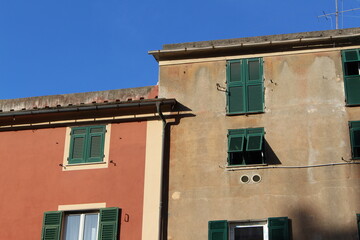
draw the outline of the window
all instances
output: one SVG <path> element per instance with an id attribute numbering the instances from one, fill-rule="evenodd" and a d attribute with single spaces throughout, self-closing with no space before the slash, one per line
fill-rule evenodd
<path id="1" fill-rule="evenodd" d="M 343 70 L 344 74 L 345 93 L 346 97 L 346 104 L 351 106 L 352 105 L 359 105 L 360 103 L 360 94 L 358 94 L 358 93 L 360 89 L 360 58 L 359 49 L 354 49 L 350 50 L 346 50 L 342 51 Z"/>
<path id="2" fill-rule="evenodd" d="M 289 231 L 288 217 L 279 217 L 277 218 L 270 218 L 266 220 L 262 221 L 237 221 L 239 222 L 222 220 L 223 221 L 209 221 L 208 228 L 208 239 L 211 240 L 254 240 L 252 239 L 261 240 L 259 239 L 268 240 L 290 240 Z"/>
<path id="3" fill-rule="evenodd" d="M 263 164 L 265 164 L 264 151 L 264 128 L 250 128 L 248 129 L 232 129 L 228 130 L 228 166 L 235 165 Z"/>
<path id="4" fill-rule="evenodd" d="M 104 148 L 105 134 L 106 130 L 105 126 L 84 126 L 80 127 L 74 127 L 71 129 L 70 150 L 68 161 L 69 164 L 90 163 L 98 162 L 102 162 L 104 157 Z"/>
<path id="5" fill-rule="evenodd" d="M 352 158 L 355 159 L 360 159 L 360 121 L 352 121 L 354 122 L 349 122 L 350 132 L 350 138 L 352 153 Z"/>
<path id="6" fill-rule="evenodd" d="M 42 240 L 113 240 L 117 240 L 118 230 L 119 208 L 104 208 L 97 212 L 66 212 L 60 211 L 44 212 L 42 235 Z"/>
<path id="7" fill-rule="evenodd" d="M 360 214 L 357 214 L 357 221 L 358 235 L 359 240 L 360 238 Z"/>
<path id="8" fill-rule="evenodd" d="M 263 76 L 263 64 L 262 58 L 250 58 L 252 59 L 231 60 L 227 62 L 227 114 L 240 114 L 249 113 L 264 112 L 264 99 Z"/>

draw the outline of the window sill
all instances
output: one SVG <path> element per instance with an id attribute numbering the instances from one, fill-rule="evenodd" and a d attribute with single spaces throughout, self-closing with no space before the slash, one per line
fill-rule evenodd
<path id="1" fill-rule="evenodd" d="M 81 163 L 77 163 L 69 164 L 65 165 L 65 167 L 78 166 L 94 165 L 102 164 L 106 164 L 107 163 L 103 161 L 101 162 L 95 162 Z"/>
<path id="2" fill-rule="evenodd" d="M 225 169 L 227 171 L 233 171 L 247 169 L 245 170 L 253 169 L 257 169 L 263 167 L 268 166 L 268 164 L 253 164 L 249 165 L 227 165 Z"/>
<path id="3" fill-rule="evenodd" d="M 82 170 L 99 169 L 108 168 L 108 162 L 106 161 L 102 161 L 104 162 L 99 162 L 83 163 L 67 164 L 62 167 L 62 170 L 65 171 Z"/>
<path id="4" fill-rule="evenodd" d="M 234 116 L 245 115 L 245 116 L 249 115 L 262 114 L 266 112 L 264 111 L 261 111 L 257 112 L 252 112 L 236 113 L 226 113 L 226 116 Z"/>

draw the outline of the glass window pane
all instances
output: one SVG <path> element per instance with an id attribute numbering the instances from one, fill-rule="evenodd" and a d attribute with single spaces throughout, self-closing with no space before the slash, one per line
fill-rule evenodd
<path id="1" fill-rule="evenodd" d="M 263 227 L 261 226 L 257 227 L 250 227 L 236 228 L 234 229 L 235 235 L 235 240 L 262 240 L 264 239 L 263 232 Z"/>
<path id="2" fill-rule="evenodd" d="M 97 239 L 98 223 L 98 214 L 96 213 L 92 214 L 87 214 L 85 215 L 84 232 L 84 240 L 95 240 Z"/>
<path id="3" fill-rule="evenodd" d="M 64 240 L 78 240 L 79 236 L 80 219 L 80 215 L 69 215 L 65 216 L 64 232 L 64 236 L 65 236 Z"/>
<path id="4" fill-rule="evenodd" d="M 357 129 L 352 131 L 355 133 L 353 135 L 354 147 L 360 147 L 360 130 Z"/>

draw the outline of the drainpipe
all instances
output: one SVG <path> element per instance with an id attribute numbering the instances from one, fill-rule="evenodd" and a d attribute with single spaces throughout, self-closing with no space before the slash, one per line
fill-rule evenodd
<path id="1" fill-rule="evenodd" d="M 161 240 L 162 240 L 162 229 L 163 231 L 162 223 L 163 217 L 162 213 L 163 209 L 163 177 L 164 171 L 163 167 L 164 163 L 164 157 L 165 143 L 166 129 L 167 123 L 165 118 L 161 111 L 161 106 L 162 102 L 156 102 L 157 111 L 163 123 L 162 138 L 162 145 L 161 160 L 161 164 L 160 187 L 160 194 L 159 213 L 159 228 L 158 239 Z"/>

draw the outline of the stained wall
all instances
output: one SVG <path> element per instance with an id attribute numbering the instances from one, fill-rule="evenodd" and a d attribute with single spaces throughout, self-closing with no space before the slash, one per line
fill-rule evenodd
<path id="1" fill-rule="evenodd" d="M 244 57 L 264 57 L 265 113 L 231 116 L 226 116 L 226 60 L 231 58 L 194 59 L 179 61 L 160 62 L 160 97 L 176 98 L 178 102 L 188 108 L 193 117 L 182 118 L 179 124 L 172 126 L 170 144 L 168 239 L 176 240 L 191 239 L 208 239 L 208 221 L 217 220 L 237 221 L 251 219 L 266 219 L 270 217 L 289 217 L 293 239 L 357 239 L 356 213 L 360 213 L 360 165 L 352 164 L 345 164 L 351 157 L 348 121 L 360 120 L 360 107 L 345 107 L 344 86 L 340 51 L 330 49 L 318 51 L 273 53 L 267 56 L 257 55 Z M 264 127 L 265 131 L 266 150 L 269 157 L 267 166 L 261 166 L 257 168 L 246 167 L 237 169 L 227 167 L 227 130 L 230 129 Z M 261 176 L 261 182 L 245 184 L 240 181 L 240 177 L 244 175 L 253 176 L 255 173 Z"/>

